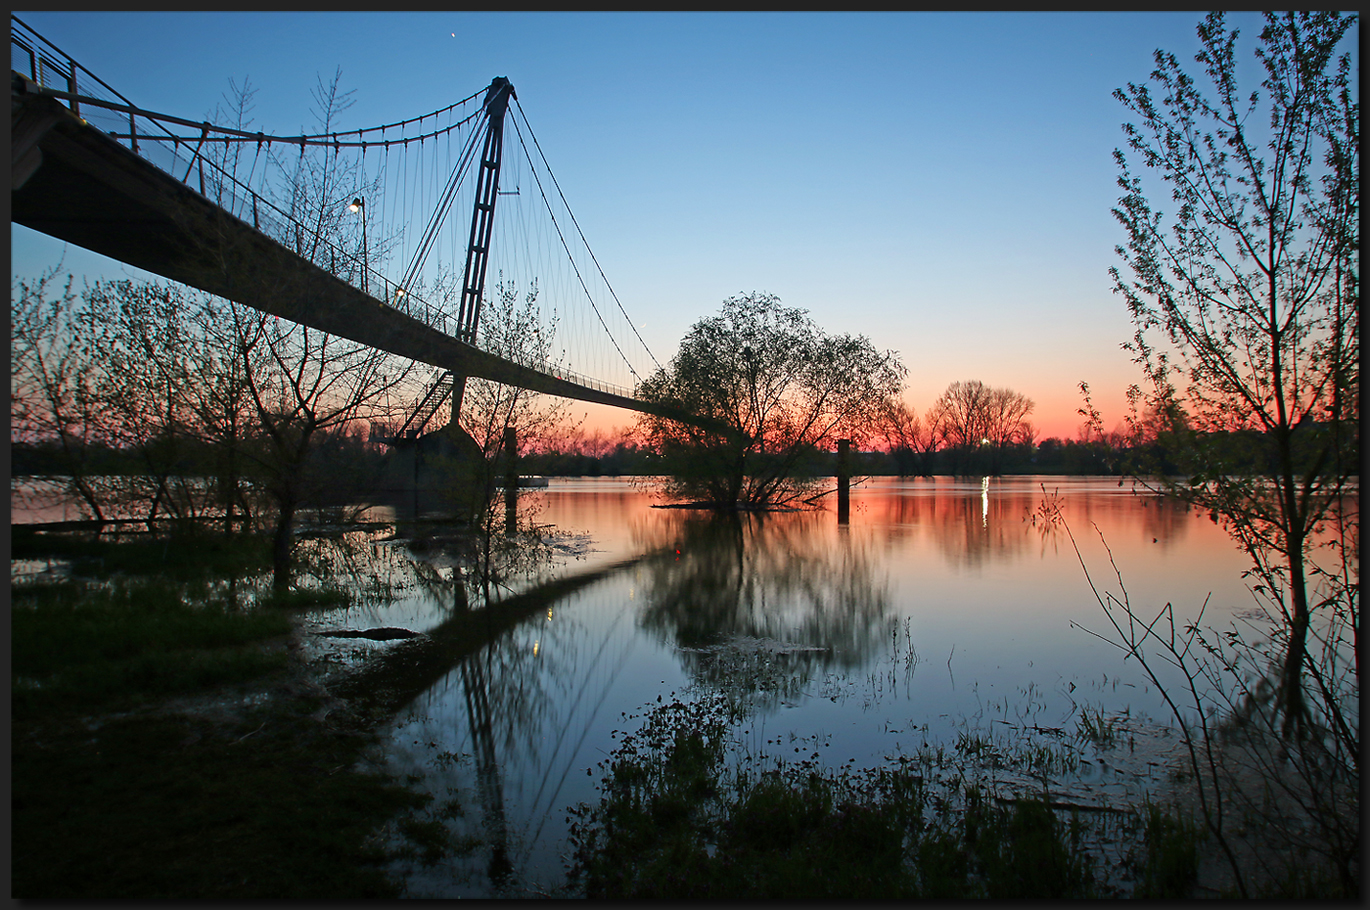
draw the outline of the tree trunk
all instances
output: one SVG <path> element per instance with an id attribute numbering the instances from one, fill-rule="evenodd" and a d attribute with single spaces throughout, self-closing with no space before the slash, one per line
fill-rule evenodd
<path id="1" fill-rule="evenodd" d="M 289 588 L 291 573 L 291 559 L 293 547 L 293 518 L 296 507 L 293 497 L 280 500 L 280 509 L 272 544 L 273 570 L 273 587 L 278 591 L 283 591 Z"/>
<path id="2" fill-rule="evenodd" d="M 219 479 L 221 497 L 223 498 L 225 510 L 224 521 L 226 535 L 231 536 L 234 532 L 234 523 L 237 498 L 237 482 L 235 473 L 230 472 Z"/>
<path id="3" fill-rule="evenodd" d="M 1302 670 L 1306 652 L 1306 636 L 1309 623 L 1309 613 L 1304 569 L 1303 542 L 1301 537 L 1296 541 L 1290 539 L 1288 554 L 1290 573 L 1290 588 L 1293 607 L 1289 627 L 1289 640 L 1281 674 L 1279 704 L 1284 713 L 1281 732 L 1285 738 L 1302 735 L 1307 718 L 1302 685 Z"/>

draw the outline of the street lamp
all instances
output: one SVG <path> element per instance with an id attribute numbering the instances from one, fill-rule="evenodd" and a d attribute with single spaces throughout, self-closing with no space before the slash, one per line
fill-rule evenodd
<path id="1" fill-rule="evenodd" d="M 364 196 L 355 198 L 349 206 L 349 211 L 353 213 L 361 212 L 363 232 L 363 248 L 362 291 L 369 293 L 368 280 L 369 260 Z"/>

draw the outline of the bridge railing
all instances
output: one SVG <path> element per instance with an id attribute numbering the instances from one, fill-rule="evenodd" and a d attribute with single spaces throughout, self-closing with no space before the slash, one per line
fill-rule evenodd
<path id="1" fill-rule="evenodd" d="M 25 75 L 45 93 L 67 105 L 77 116 L 235 217 L 364 293 L 446 335 L 456 334 L 456 317 L 375 270 L 357 250 L 348 250 L 300 222 L 222 165 L 213 152 L 217 148 L 226 160 L 230 144 L 284 144 L 286 140 L 143 110 L 13 15 L 11 19 L 11 70 Z M 634 398 L 634 390 L 608 383 L 546 361 L 499 355 L 541 373 L 612 394 Z M 196 142 L 172 132 L 168 125 L 201 130 Z"/>
<path id="2" fill-rule="evenodd" d="M 406 295 L 396 295 L 394 285 L 364 262 L 359 254 L 346 250 L 298 222 L 261 193 L 253 189 L 215 160 L 214 150 L 227 155 L 229 133 L 236 133 L 232 140 L 239 145 L 249 133 L 226 130 L 211 124 L 144 111 L 12 14 L 11 45 L 12 71 L 28 76 L 44 93 L 55 97 L 85 121 L 224 210 L 358 288 L 375 286 L 384 300 L 395 301 Z M 443 326 L 441 312 L 419 300 L 409 299 L 401 308 L 439 329 Z M 199 129 L 199 141 L 188 141 L 172 132 L 168 125 Z M 262 143 L 280 142 L 262 135 Z"/>

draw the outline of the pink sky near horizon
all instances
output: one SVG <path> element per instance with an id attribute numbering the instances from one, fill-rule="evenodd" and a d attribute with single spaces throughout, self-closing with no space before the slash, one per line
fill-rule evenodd
<path id="1" fill-rule="evenodd" d="M 1028 418 L 1038 430 L 1037 441 L 1052 437 L 1064 440 L 1078 438 L 1084 420 L 1075 410 L 1084 404 L 1077 388 L 1074 399 L 1065 396 L 1045 402 L 1028 391 L 1015 387 L 1015 391 L 1021 391 L 1035 402 L 1036 408 Z M 635 418 L 619 409 L 606 406 L 572 402 L 570 411 L 583 420 L 583 428 L 587 435 L 599 432 L 611 437 L 620 435 L 633 427 Z M 1091 399 L 1103 415 L 1105 429 L 1110 431 L 1123 429 L 1123 416 L 1126 412 L 1126 396 L 1121 393 L 1105 402 L 1091 385 Z M 920 418 L 943 391 L 939 391 L 921 403 L 906 392 L 905 401 L 913 407 Z"/>

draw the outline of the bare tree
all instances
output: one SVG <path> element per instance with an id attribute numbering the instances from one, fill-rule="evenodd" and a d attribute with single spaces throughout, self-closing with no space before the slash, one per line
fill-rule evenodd
<path id="1" fill-rule="evenodd" d="M 108 413 L 100 398 L 101 365 L 108 327 L 91 313 L 86 301 L 73 292 L 70 275 L 59 293 L 54 287 L 61 264 L 31 282 L 13 279 L 11 305 L 11 441 L 53 444 L 71 494 L 82 502 L 96 520 L 103 520 L 105 502 L 93 479 L 92 455 L 109 440 Z"/>
<path id="2" fill-rule="evenodd" d="M 936 451 L 941 439 L 940 427 L 937 412 L 931 411 L 921 419 L 915 409 L 901 400 L 891 401 L 883 416 L 881 432 L 888 452 L 893 456 L 902 477 L 914 473 L 925 475 L 929 473 L 929 458 Z"/>
<path id="3" fill-rule="evenodd" d="M 204 365 L 218 376 L 196 403 L 205 433 L 224 444 L 221 480 L 226 503 L 238 502 L 237 479 L 244 460 L 262 480 L 276 510 L 272 551 L 276 586 L 289 585 L 296 513 L 305 502 L 320 495 L 316 465 L 319 440 L 359 431 L 370 422 L 390 417 L 390 393 L 407 388 L 413 363 L 347 339 L 269 315 L 244 303 L 305 293 L 287 277 L 271 282 L 236 273 L 241 298 L 217 309 L 228 321 L 215 330 L 206 320 L 207 337 L 218 341 L 217 360 Z M 355 219 L 348 218 L 346 202 L 362 188 L 359 165 L 327 148 L 301 146 L 298 151 L 268 150 L 277 169 L 287 177 L 276 190 L 280 207 L 289 217 L 278 240 L 307 260 L 335 267 L 333 249 L 349 250 L 360 233 Z M 340 115 L 351 105 L 351 93 L 340 90 L 341 72 L 327 82 L 320 78 L 313 92 L 315 125 L 319 133 L 336 132 Z M 243 123 L 250 121 L 252 90 L 246 82 L 229 97 L 230 114 Z M 227 175 L 242 167 L 240 157 L 221 152 Z M 236 184 L 224 179 L 215 192 L 231 192 Z M 207 240 L 206 258 L 212 262 L 219 253 Z M 372 244 L 371 253 L 383 257 L 383 244 Z M 344 266 L 358 257 L 344 254 Z"/>
<path id="4" fill-rule="evenodd" d="M 1166 419 L 1168 453 L 1188 476 L 1166 480 L 1168 489 L 1215 513 L 1253 558 L 1256 572 L 1281 607 L 1287 639 L 1279 696 L 1287 734 L 1303 725 L 1307 714 L 1302 684 L 1310 619 L 1315 608 L 1335 601 L 1315 601 L 1310 592 L 1310 549 L 1315 529 L 1328 517 L 1348 518 L 1338 510 L 1358 469 L 1359 287 L 1359 122 L 1349 54 L 1336 52 L 1357 18 L 1321 12 L 1268 14 L 1254 57 L 1264 77 L 1259 90 L 1240 94 L 1236 30 L 1229 30 L 1221 13 L 1211 13 L 1198 28 L 1205 88 L 1171 54 L 1157 50 L 1149 84 L 1129 84 L 1114 95 L 1138 121 L 1124 125 L 1128 148 L 1139 156 L 1144 170 L 1136 173 L 1122 149 L 1115 152 L 1123 195 L 1113 212 L 1128 233 L 1127 247 L 1117 247 L 1124 269 L 1111 268 L 1116 290 L 1127 302 L 1136 328 L 1130 348 L 1148 378 L 1150 404 Z M 1166 192 L 1175 208 L 1166 214 L 1150 200 Z"/>
<path id="5" fill-rule="evenodd" d="M 384 352 L 235 304 L 231 306 L 235 339 L 241 350 L 245 384 L 256 430 L 256 444 L 246 449 L 277 510 L 272 552 L 276 587 L 289 586 L 296 512 L 318 484 L 337 481 L 315 476 L 310 470 L 310 456 L 320 434 L 366 424 L 392 391 L 401 385 L 409 368 Z"/>
<path id="6" fill-rule="evenodd" d="M 1012 390 L 991 388 L 976 380 L 951 383 L 929 412 L 945 439 L 947 448 L 955 450 L 959 472 L 972 468 L 998 473 L 1005 448 L 1023 440 L 1025 434 L 1030 435 L 1031 425 L 1025 420 L 1035 407 L 1033 400 Z"/>

